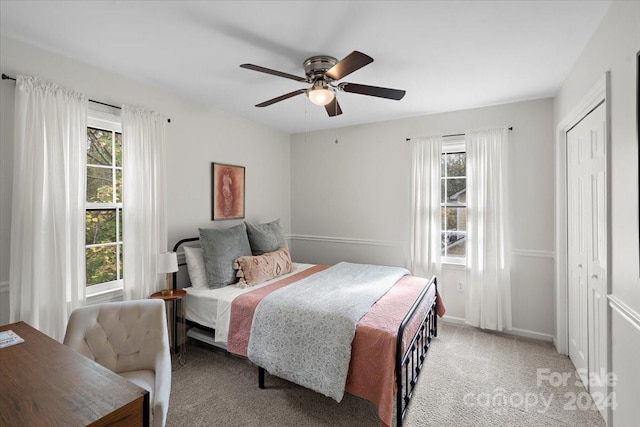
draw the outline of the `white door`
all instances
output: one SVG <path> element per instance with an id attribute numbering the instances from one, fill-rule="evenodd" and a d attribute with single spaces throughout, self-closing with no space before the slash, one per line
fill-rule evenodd
<path id="1" fill-rule="evenodd" d="M 585 385 L 598 404 L 606 403 L 607 391 L 607 344 L 608 340 L 607 317 L 607 214 L 606 108 L 603 102 L 567 133 L 568 213 L 568 276 L 569 354 Z M 599 409 L 604 419 L 607 420 L 606 408 L 601 404 Z"/>
<path id="2" fill-rule="evenodd" d="M 590 133 L 590 144 L 587 161 L 588 177 L 589 177 L 590 221 L 588 225 L 589 244 L 587 248 L 588 266 L 587 280 L 588 288 L 587 298 L 588 302 L 589 376 L 589 390 L 596 403 L 604 403 L 607 392 L 607 343 L 608 337 L 607 318 L 607 188 L 606 143 L 606 130 L 605 107 L 604 103 L 587 116 Z M 607 419 L 604 407 L 598 407 L 605 421 Z"/>
<path id="3" fill-rule="evenodd" d="M 567 189 L 568 257 L 568 307 L 569 355 L 582 379 L 586 383 L 588 370 L 587 275 L 587 247 L 586 236 L 588 220 L 586 172 L 586 161 L 587 141 L 584 129 L 578 125 L 567 133 Z"/>

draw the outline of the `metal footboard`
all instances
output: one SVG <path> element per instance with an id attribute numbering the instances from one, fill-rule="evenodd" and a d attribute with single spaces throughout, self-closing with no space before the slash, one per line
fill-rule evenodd
<path id="1" fill-rule="evenodd" d="M 432 339 L 437 333 L 437 322 L 436 307 L 438 297 L 437 293 L 431 305 L 421 319 L 415 333 L 404 352 L 403 351 L 403 340 L 405 329 L 423 303 L 432 284 L 437 292 L 437 281 L 434 275 L 424 288 L 408 312 L 399 326 L 396 344 L 396 361 L 395 366 L 397 390 L 396 395 L 396 426 L 401 427 L 410 401 Z"/>

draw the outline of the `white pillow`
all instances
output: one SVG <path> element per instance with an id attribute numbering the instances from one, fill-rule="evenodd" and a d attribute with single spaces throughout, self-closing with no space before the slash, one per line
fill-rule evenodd
<path id="1" fill-rule="evenodd" d="M 200 289 L 208 287 L 206 276 L 204 259 L 203 254 L 203 249 L 196 247 L 183 246 L 189 276 L 192 287 Z"/>

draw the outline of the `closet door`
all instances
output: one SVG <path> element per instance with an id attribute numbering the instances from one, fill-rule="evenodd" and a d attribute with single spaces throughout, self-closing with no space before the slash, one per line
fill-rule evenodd
<path id="1" fill-rule="evenodd" d="M 567 133 L 567 173 L 568 257 L 568 307 L 569 355 L 583 381 L 587 381 L 588 363 L 587 267 L 587 234 L 589 218 L 586 172 L 587 131 L 581 126 L 582 122 Z"/>
<path id="2" fill-rule="evenodd" d="M 601 104 L 598 108 L 588 115 L 586 119 L 590 137 L 587 162 L 590 220 L 587 231 L 589 244 L 587 248 L 588 268 L 587 282 L 588 286 L 587 302 L 589 353 L 588 362 L 589 378 L 589 390 L 596 403 L 603 403 L 607 394 L 607 344 L 608 340 L 607 315 L 607 198 L 606 130 L 605 105 Z M 599 407 L 602 416 L 606 420 L 605 408 Z"/>
<path id="3" fill-rule="evenodd" d="M 568 278 L 569 354 L 585 385 L 597 404 L 605 403 L 608 394 L 607 379 L 608 366 L 607 355 L 608 329 L 607 308 L 607 247 L 608 243 L 607 214 L 606 106 L 603 102 L 567 133 L 567 166 L 568 244 Z M 605 407 L 599 404 L 600 413 L 607 419 Z"/>

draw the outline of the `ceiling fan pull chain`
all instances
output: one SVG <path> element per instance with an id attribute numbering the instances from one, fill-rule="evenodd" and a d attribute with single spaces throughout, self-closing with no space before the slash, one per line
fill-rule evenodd
<path id="1" fill-rule="evenodd" d="M 335 139 L 335 144 L 338 144 L 338 128 L 336 128 Z M 338 115 L 338 104 L 336 101 L 335 106 L 335 115 Z"/>

